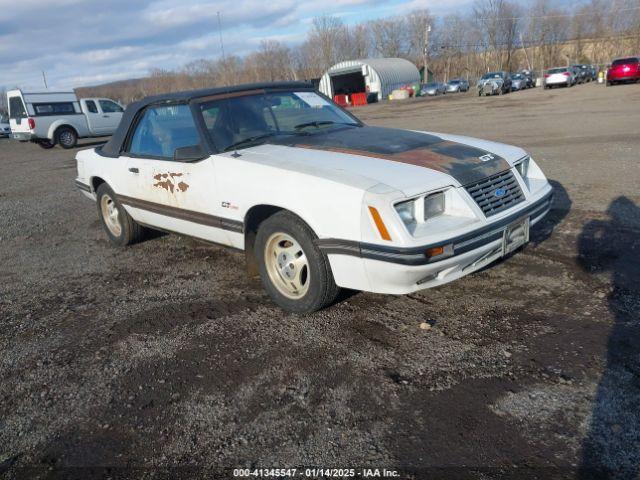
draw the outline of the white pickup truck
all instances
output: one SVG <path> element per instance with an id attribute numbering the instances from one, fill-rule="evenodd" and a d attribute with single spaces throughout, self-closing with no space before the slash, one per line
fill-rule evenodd
<path id="1" fill-rule="evenodd" d="M 66 149 L 75 147 L 79 138 L 107 136 L 113 134 L 121 120 L 123 111 L 123 107 L 113 100 L 104 98 L 85 98 L 79 100 L 74 92 L 24 92 L 20 90 L 12 90 L 7 92 L 11 133 L 12 138 L 24 142 L 28 141 L 36 143 L 43 148 L 52 148 L 57 144 Z"/>

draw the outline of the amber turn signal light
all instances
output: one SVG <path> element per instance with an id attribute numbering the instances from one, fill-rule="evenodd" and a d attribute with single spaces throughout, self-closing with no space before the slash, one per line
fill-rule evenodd
<path id="1" fill-rule="evenodd" d="M 436 247 L 430 248 L 425 251 L 425 255 L 430 258 L 433 257 L 443 254 L 445 250 L 443 246 L 438 246 L 440 247 Z"/>
<path id="2" fill-rule="evenodd" d="M 368 208 L 376 226 L 382 239 L 389 241 L 391 241 L 391 237 L 378 211 L 375 207 L 369 206 Z"/>

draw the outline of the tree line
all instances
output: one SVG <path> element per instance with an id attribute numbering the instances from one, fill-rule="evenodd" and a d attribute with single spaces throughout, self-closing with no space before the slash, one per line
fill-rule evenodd
<path id="1" fill-rule="evenodd" d="M 422 69 L 425 62 L 424 48 L 426 26 L 431 26 L 426 57 L 429 68 L 440 81 L 462 76 L 474 80 L 488 71 L 499 70 L 514 71 L 525 68 L 540 71 L 546 68 L 577 63 L 588 63 L 604 66 L 614 57 L 640 53 L 640 0 L 589 0 L 577 7 L 570 8 L 559 6 L 555 0 L 533 0 L 526 6 L 514 0 L 477 0 L 468 14 L 453 14 L 441 17 L 434 16 L 425 8 L 397 16 L 347 26 L 338 17 L 324 16 L 315 18 L 303 43 L 292 47 L 273 40 L 263 41 L 257 50 L 243 57 L 233 55 L 222 58 L 196 60 L 174 70 L 154 69 L 146 79 L 77 89 L 81 96 L 107 96 L 128 103 L 143 96 L 163 92 L 264 81 L 317 79 L 332 65 L 345 60 L 374 57 L 399 57 L 408 59 Z"/>

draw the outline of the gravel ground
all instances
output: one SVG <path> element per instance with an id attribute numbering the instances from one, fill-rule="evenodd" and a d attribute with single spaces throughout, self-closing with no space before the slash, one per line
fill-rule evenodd
<path id="1" fill-rule="evenodd" d="M 482 99 L 472 93 L 367 106 L 353 112 L 370 124 L 471 135 L 527 147 L 553 182 L 558 194 L 551 215 L 532 232 L 532 243 L 515 256 L 441 288 L 398 297 L 361 293 L 350 295 L 330 309 L 308 316 L 287 315 L 272 305 L 256 280 L 245 278 L 242 254 L 172 235 L 160 235 L 124 250 L 111 247 L 99 224 L 95 205 L 74 189 L 74 151 L 46 150 L 0 138 L 0 351 L 0 472 L 12 478 L 33 477 L 151 476 L 229 478 L 219 467 L 383 467 L 399 469 L 406 478 L 585 477 L 614 470 L 618 478 L 637 478 L 640 471 L 640 190 L 639 84 L 611 88 L 590 84 L 569 89 L 546 91 L 539 89 Z"/>

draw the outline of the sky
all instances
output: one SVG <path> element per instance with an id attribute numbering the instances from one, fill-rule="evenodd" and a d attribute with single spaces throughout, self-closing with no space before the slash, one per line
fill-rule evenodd
<path id="1" fill-rule="evenodd" d="M 327 1 L 289 0 L 199 0 L 0 0 L 0 87 L 43 90 L 42 70 L 46 75 L 49 89 L 60 90 L 146 76 L 152 68 L 174 69 L 196 59 L 215 59 L 221 56 L 217 11 L 221 14 L 222 35 L 226 54 L 244 55 L 256 49 L 262 40 L 277 40 L 291 46 L 303 41 L 313 19 L 321 15 L 335 15 L 348 24 L 407 13 L 414 9 L 427 8 L 436 15 L 468 11 L 474 0 L 331 0 Z"/>

